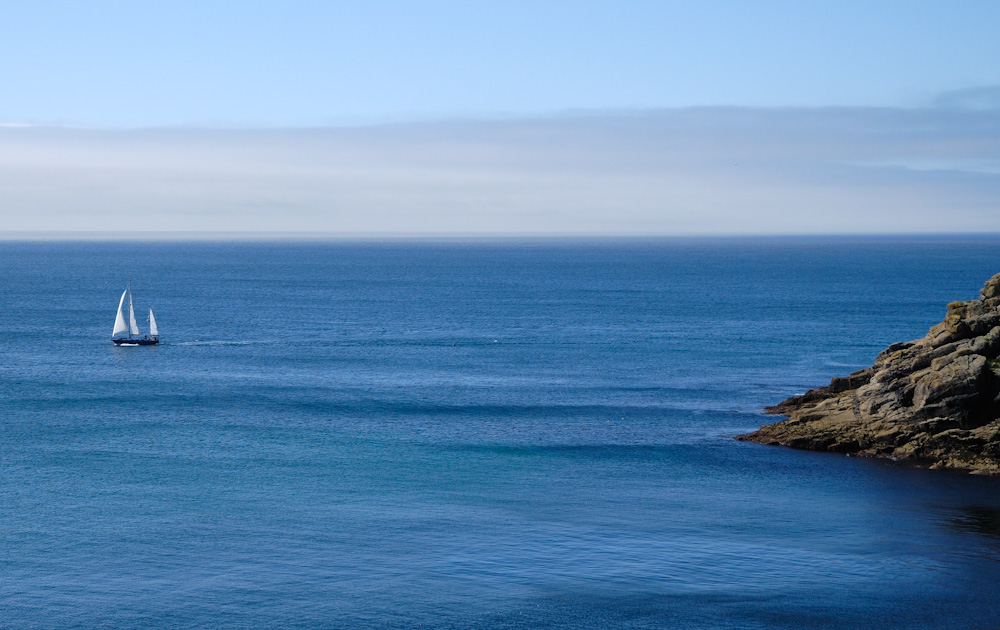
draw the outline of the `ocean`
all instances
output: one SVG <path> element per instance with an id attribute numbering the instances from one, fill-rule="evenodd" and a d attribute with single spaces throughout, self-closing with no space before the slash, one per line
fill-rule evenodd
<path id="1" fill-rule="evenodd" d="M 762 407 L 868 365 L 887 344 L 920 337 L 944 316 L 948 301 L 976 298 L 984 280 L 1000 270 L 1000 236 L 963 237 L 273 242 L 0 242 L 0 628 L 962 628 L 1000 627 L 1000 479 L 915 469 L 888 462 L 762 446 L 731 439 L 776 419 L 762 414 Z M 152 305 L 163 341 L 158 347 L 118 348 L 110 340 L 118 298 L 130 281 L 142 329 Z"/>

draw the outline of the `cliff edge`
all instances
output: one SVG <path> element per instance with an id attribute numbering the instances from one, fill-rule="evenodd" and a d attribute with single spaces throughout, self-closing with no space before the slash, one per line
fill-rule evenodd
<path id="1" fill-rule="evenodd" d="M 933 468 L 950 468 L 983 474 L 1000 475 L 1000 292 L 1000 273 L 987 281 L 978 300 L 948 303 L 946 318 L 920 340 L 891 345 L 879 354 L 872 366 L 844 377 L 834 378 L 828 386 L 815 389 L 764 409 L 768 413 L 789 417 L 736 439 L 797 448 L 890 458 Z"/>

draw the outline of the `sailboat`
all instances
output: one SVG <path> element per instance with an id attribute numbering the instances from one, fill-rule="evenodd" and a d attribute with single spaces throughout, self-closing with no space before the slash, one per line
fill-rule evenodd
<path id="1" fill-rule="evenodd" d="M 130 282 L 120 299 L 111 340 L 117 345 L 122 346 L 156 345 L 159 341 L 158 331 L 152 309 L 150 307 L 148 319 L 150 332 L 146 335 L 141 335 L 135 318 L 131 291 Z M 126 296 L 127 300 L 127 321 L 125 315 Z"/>

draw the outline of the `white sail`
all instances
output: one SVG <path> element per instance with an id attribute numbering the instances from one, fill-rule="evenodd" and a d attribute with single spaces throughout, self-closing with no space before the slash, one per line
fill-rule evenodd
<path id="1" fill-rule="evenodd" d="M 130 288 L 126 290 L 129 294 L 129 316 L 130 336 L 139 336 L 139 331 L 135 317 L 134 312 L 131 293 L 130 294 Z"/>
<path id="2" fill-rule="evenodd" d="M 119 301 L 112 338 L 115 344 L 119 346 L 141 346 L 158 344 L 158 329 L 151 307 L 149 311 L 149 335 L 141 336 L 136 320 L 130 284 L 123 293 Z M 125 316 L 125 307 L 126 297 L 128 304 L 128 317 Z"/>
<path id="3" fill-rule="evenodd" d="M 117 312 L 113 331 L 112 338 L 117 338 L 128 331 L 128 329 L 123 314 L 123 306 L 126 294 L 129 292 L 127 288 L 123 293 L 121 297 Z"/>

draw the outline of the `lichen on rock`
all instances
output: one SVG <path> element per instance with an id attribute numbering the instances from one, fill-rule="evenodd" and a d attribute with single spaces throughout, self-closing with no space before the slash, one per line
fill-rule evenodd
<path id="1" fill-rule="evenodd" d="M 921 339 L 889 346 L 879 354 L 872 366 L 844 377 L 834 378 L 829 385 L 786 400 L 764 411 L 789 417 L 736 439 L 807 449 L 896 459 L 933 468 L 951 468 L 984 474 L 1000 474 L 1000 273 L 987 281 L 978 300 L 948 303 L 946 317 Z"/>

